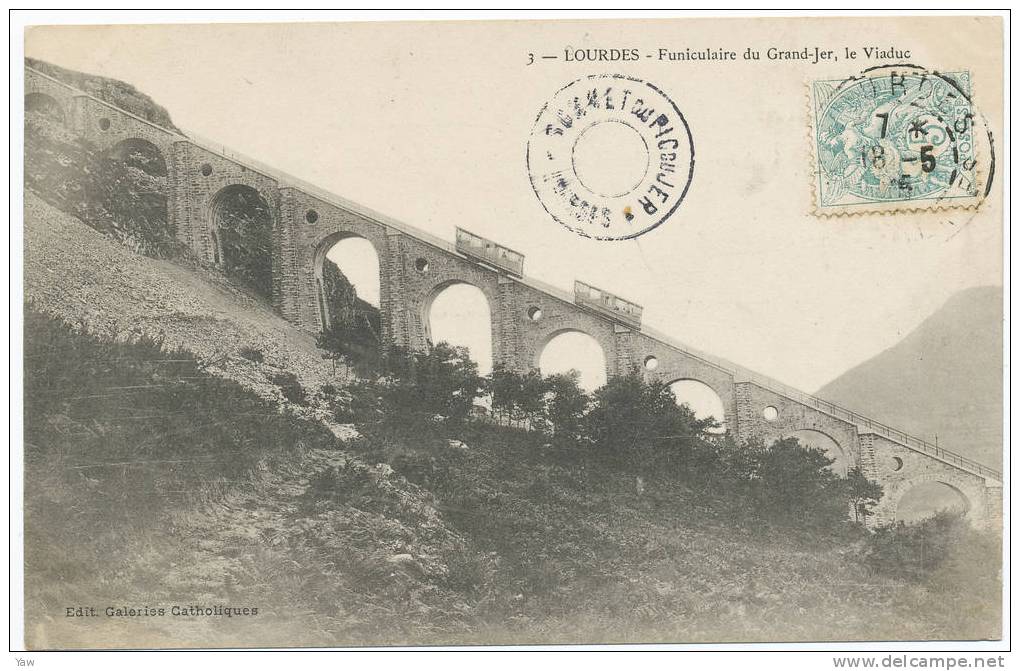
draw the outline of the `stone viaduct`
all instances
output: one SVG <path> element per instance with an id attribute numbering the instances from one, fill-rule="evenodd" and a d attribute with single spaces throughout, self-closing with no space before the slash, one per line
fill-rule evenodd
<path id="1" fill-rule="evenodd" d="M 432 300 L 443 288 L 461 282 L 482 290 L 490 306 L 493 361 L 521 371 L 537 367 L 542 348 L 559 333 L 578 331 L 593 337 L 604 350 L 608 377 L 637 368 L 664 381 L 696 380 L 712 388 L 723 403 L 725 428 L 739 440 L 758 438 L 766 441 L 806 431 L 824 435 L 835 443 L 833 456 L 883 485 L 886 493 L 873 518 L 880 523 L 894 519 L 900 499 L 912 488 L 926 482 L 940 482 L 956 490 L 968 504 L 968 514 L 978 526 L 1000 528 L 1002 517 L 1002 475 L 998 471 L 703 352 L 695 351 L 641 324 L 641 307 L 579 282 L 573 295 L 523 275 L 523 255 L 459 229 L 454 245 L 221 148 L 168 130 L 62 83 L 34 69 L 26 68 L 26 108 L 44 103 L 61 114 L 65 127 L 105 152 L 125 143 L 144 143 L 158 150 L 166 162 L 168 217 L 179 239 L 201 259 L 217 261 L 214 214 L 217 198 L 227 189 L 245 185 L 259 194 L 272 214 L 273 307 L 286 319 L 309 332 L 321 329 L 326 317 L 319 284 L 326 252 L 339 240 L 354 235 L 370 241 L 379 256 L 382 330 L 387 342 L 415 348 L 429 347 L 428 312 Z"/>

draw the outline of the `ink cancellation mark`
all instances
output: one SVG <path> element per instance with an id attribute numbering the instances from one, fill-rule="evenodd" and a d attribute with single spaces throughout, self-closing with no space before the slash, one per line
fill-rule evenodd
<path id="1" fill-rule="evenodd" d="M 972 107 L 970 74 L 966 72 L 939 73 L 908 64 L 877 66 L 845 80 L 815 81 L 810 85 L 816 212 L 820 214 L 846 214 L 858 212 L 880 212 L 977 206 L 987 192 L 993 172 L 994 156 L 990 133 L 975 128 L 975 111 Z"/>
<path id="2" fill-rule="evenodd" d="M 548 215 L 577 234 L 600 240 L 622 240 L 636 237 L 658 226 L 675 213 L 686 195 L 694 175 L 694 143 L 688 124 L 676 104 L 658 87 L 631 76 L 602 74 L 581 78 L 560 89 L 538 114 L 527 147 L 527 169 L 532 188 Z"/>

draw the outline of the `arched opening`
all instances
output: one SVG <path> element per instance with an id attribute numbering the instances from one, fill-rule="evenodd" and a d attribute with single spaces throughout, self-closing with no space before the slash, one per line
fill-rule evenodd
<path id="1" fill-rule="evenodd" d="M 603 349 L 596 339 L 586 333 L 575 330 L 567 330 L 555 333 L 546 342 L 539 352 L 537 364 L 541 374 L 548 376 L 575 370 L 580 373 L 579 384 L 582 389 L 591 392 L 607 383 L 607 367 L 605 354 Z"/>
<path id="2" fill-rule="evenodd" d="M 472 360 L 478 363 L 479 375 L 488 375 L 492 370 L 492 343 L 491 310 L 488 300 L 483 291 L 474 285 L 460 282 L 442 284 L 433 292 L 425 306 L 423 320 L 429 345 L 444 342 L 454 346 L 466 347 Z"/>
<path id="3" fill-rule="evenodd" d="M 829 467 L 832 472 L 842 477 L 846 476 L 850 468 L 849 457 L 836 441 L 826 434 L 816 430 L 804 429 L 795 431 L 785 437 L 796 438 L 802 447 L 821 450 L 833 462 Z"/>
<path id="4" fill-rule="evenodd" d="M 945 483 L 937 481 L 925 481 L 910 487 L 900 499 L 897 505 L 896 520 L 911 524 L 933 516 L 940 511 L 951 511 L 965 513 L 970 509 L 970 503 L 966 496 L 958 489 Z"/>
<path id="5" fill-rule="evenodd" d="M 147 140 L 139 138 L 131 138 L 120 141 L 106 152 L 108 158 L 121 162 L 127 167 L 141 172 L 149 176 L 166 178 L 168 174 L 167 164 L 162 152 L 155 144 Z M 161 191 L 165 192 L 165 178 Z"/>
<path id="6" fill-rule="evenodd" d="M 380 284 L 379 256 L 374 246 L 369 240 L 356 235 L 342 232 L 326 238 L 318 247 L 315 258 L 315 279 L 320 322 L 323 331 L 329 333 L 338 351 L 377 351 L 381 343 Z"/>
<path id="7" fill-rule="evenodd" d="M 211 202 L 211 232 L 213 237 L 215 261 L 230 275 L 239 280 L 264 298 L 272 298 L 272 242 L 273 217 L 269 203 L 251 186 L 237 184 L 223 187 Z"/>
<path id="8" fill-rule="evenodd" d="M 669 384 L 678 405 L 686 405 L 694 414 L 696 418 L 700 420 L 713 419 L 718 425 L 706 431 L 710 433 L 720 434 L 725 433 L 725 407 L 722 400 L 712 387 L 700 381 L 692 379 L 680 379 Z"/>
<path id="9" fill-rule="evenodd" d="M 25 122 L 28 123 L 31 117 L 43 117 L 48 120 L 54 121 L 60 123 L 64 123 L 64 114 L 63 109 L 59 102 L 51 96 L 43 93 L 35 92 L 25 95 Z"/>
<path id="10" fill-rule="evenodd" d="M 136 238 L 148 241 L 152 251 L 158 255 L 171 252 L 176 241 L 176 232 L 169 216 L 168 199 L 168 166 L 162 151 L 150 141 L 139 138 L 129 138 L 119 142 L 104 153 L 102 167 L 104 181 L 113 188 L 99 190 L 101 194 L 112 194 L 101 207 L 123 224 L 131 221 Z"/>

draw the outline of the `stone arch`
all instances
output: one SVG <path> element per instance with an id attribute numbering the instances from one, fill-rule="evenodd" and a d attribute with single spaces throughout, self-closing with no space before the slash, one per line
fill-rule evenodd
<path id="1" fill-rule="evenodd" d="M 579 334 L 596 346 L 602 360 L 598 372 L 592 371 L 586 376 L 586 371 L 581 370 L 582 376 L 582 387 L 589 387 L 589 391 L 593 390 L 608 380 L 608 367 L 609 359 L 604 345 L 594 336 L 581 328 L 573 327 L 565 327 L 552 330 L 545 334 L 539 342 L 535 350 L 532 366 L 544 375 L 550 374 L 548 370 L 543 370 L 542 359 L 549 345 L 562 336 Z"/>
<path id="2" fill-rule="evenodd" d="M 829 467 L 832 472 L 844 478 L 853 466 L 851 455 L 835 438 L 828 433 L 815 428 L 800 428 L 785 433 L 782 438 L 797 438 L 802 447 L 810 447 L 822 450 L 828 458 L 833 459 L 833 463 Z"/>
<path id="3" fill-rule="evenodd" d="M 430 348 L 437 342 L 434 331 L 433 318 L 433 309 L 436 303 L 447 291 L 456 287 L 468 287 L 482 297 L 487 313 L 484 318 L 486 326 L 486 338 L 477 333 L 472 337 L 470 323 L 465 323 L 464 333 L 467 337 L 462 340 L 453 340 L 441 338 L 455 345 L 467 346 L 482 375 L 486 374 L 490 371 L 494 359 L 496 335 L 493 321 L 497 307 L 487 292 L 481 287 L 474 283 L 461 278 L 448 278 L 433 285 L 425 295 L 420 307 L 420 317 L 426 346 Z M 466 320 L 470 320 L 470 316 L 465 315 Z M 472 348 L 472 339 L 476 345 Z"/>
<path id="4" fill-rule="evenodd" d="M 105 165 L 112 179 L 126 180 L 135 198 L 133 206 L 137 215 L 144 216 L 152 230 L 158 228 L 168 241 L 176 238 L 176 224 L 171 215 L 170 199 L 171 193 L 170 163 L 161 147 L 148 139 L 137 137 L 129 137 L 117 142 L 103 152 L 103 158 L 115 161 L 121 166 Z"/>
<path id="5" fill-rule="evenodd" d="M 120 160 L 153 176 L 167 177 L 169 173 L 169 163 L 163 150 L 156 144 L 146 138 L 130 137 L 117 142 L 104 152 L 106 156 Z"/>
<path id="6" fill-rule="evenodd" d="M 690 382 L 690 395 L 699 407 L 695 407 L 688 402 L 689 407 L 694 411 L 698 419 L 704 419 L 711 415 L 720 424 L 718 428 L 708 429 L 709 433 L 723 433 L 727 430 L 726 421 L 726 404 L 718 390 L 711 384 L 695 377 L 683 376 L 668 381 L 664 384 L 676 393 L 675 385 L 683 385 Z M 686 400 L 677 395 L 677 403 L 682 403 Z"/>
<path id="7" fill-rule="evenodd" d="M 891 513 L 893 520 L 900 519 L 901 506 L 907 496 L 921 486 L 934 483 L 946 487 L 962 501 L 964 510 L 964 515 L 969 518 L 974 519 L 978 514 L 981 501 L 980 492 L 974 491 L 971 486 L 959 479 L 946 474 L 935 474 L 920 475 L 900 483 L 889 493 Z"/>
<path id="8" fill-rule="evenodd" d="M 330 322 L 329 307 L 325 300 L 323 281 L 323 270 L 329 253 L 335 245 L 345 240 L 357 239 L 368 241 L 375 253 L 377 264 L 377 271 L 376 280 L 381 299 L 384 282 L 383 272 L 384 266 L 383 261 L 386 250 L 378 248 L 378 243 L 370 238 L 356 232 L 345 230 L 338 230 L 325 236 L 315 245 L 312 262 L 312 267 L 315 287 L 316 313 L 318 320 L 319 330 L 324 330 Z"/>
<path id="9" fill-rule="evenodd" d="M 275 210 L 272 203 L 260 189 L 246 184 L 234 183 L 221 187 L 209 200 L 207 210 L 207 224 L 212 245 L 213 262 L 241 280 L 260 295 L 268 299 L 272 297 L 274 292 L 273 233 L 277 226 Z"/>
<path id="10" fill-rule="evenodd" d="M 66 113 L 62 104 L 55 98 L 48 94 L 36 91 L 25 94 L 25 107 L 26 117 L 29 112 L 39 112 L 58 121 L 62 124 L 65 123 Z"/>

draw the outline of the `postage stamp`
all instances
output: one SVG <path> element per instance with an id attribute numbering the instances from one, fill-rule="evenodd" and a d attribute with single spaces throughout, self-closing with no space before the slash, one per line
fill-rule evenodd
<path id="1" fill-rule="evenodd" d="M 965 71 L 940 73 L 909 65 L 900 64 L 875 68 L 848 79 L 813 81 L 810 86 L 815 205 L 818 214 L 977 207 L 984 195 L 993 158 L 989 147 L 982 156 L 982 130 L 972 103 L 970 73 Z"/>
<path id="2" fill-rule="evenodd" d="M 558 91 L 542 108 L 537 117 L 527 147 L 527 170 L 534 192 L 550 217 L 582 236 L 602 240 L 631 239 L 657 227 L 675 213 L 683 201 L 694 175 L 694 141 L 687 123 L 679 108 L 662 90 L 652 84 L 628 75 L 602 74 L 575 80 Z"/>

